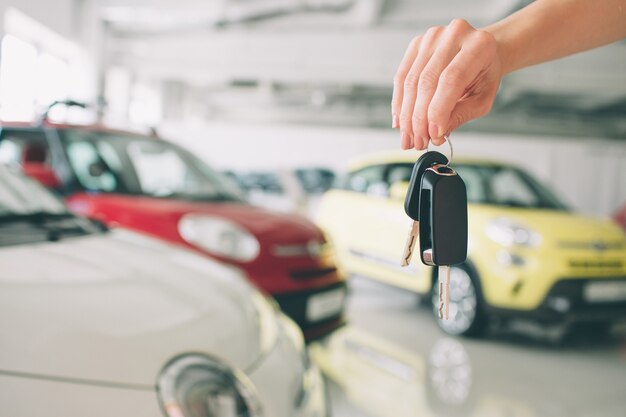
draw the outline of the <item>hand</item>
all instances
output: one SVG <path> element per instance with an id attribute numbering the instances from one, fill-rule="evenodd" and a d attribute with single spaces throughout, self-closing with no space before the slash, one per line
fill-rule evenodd
<path id="1" fill-rule="evenodd" d="M 503 75 L 501 59 L 495 38 L 491 33 L 475 29 L 464 20 L 458 19 L 443 27 L 432 27 L 424 34 L 413 39 L 408 48 L 395 76 L 392 106 L 393 127 L 401 129 L 401 148 L 426 149 L 430 138 L 436 146 L 442 144 L 445 136 L 465 122 L 486 115 L 490 110 Z"/>

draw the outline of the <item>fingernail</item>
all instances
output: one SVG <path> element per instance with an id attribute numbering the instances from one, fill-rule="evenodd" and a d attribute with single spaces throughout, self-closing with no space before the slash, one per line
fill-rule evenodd
<path id="1" fill-rule="evenodd" d="M 417 150 L 422 150 L 423 148 L 423 138 L 419 136 L 416 136 L 414 142 L 414 148 Z"/>
<path id="2" fill-rule="evenodd" d="M 431 122 L 430 124 L 429 122 L 429 132 L 431 139 L 435 139 L 440 137 L 442 136 L 440 133 L 440 129 L 436 124 Z"/>
<path id="3" fill-rule="evenodd" d="M 394 128 L 394 129 L 399 127 L 399 117 L 395 114 L 393 114 L 392 121 L 392 128 Z"/>
<path id="4" fill-rule="evenodd" d="M 429 139 L 427 138 L 421 138 L 422 140 L 422 149 L 427 149 L 428 147 Z"/>
<path id="5" fill-rule="evenodd" d="M 402 132 L 401 137 L 401 145 L 402 149 L 409 149 L 411 146 L 411 139 L 407 132 Z"/>

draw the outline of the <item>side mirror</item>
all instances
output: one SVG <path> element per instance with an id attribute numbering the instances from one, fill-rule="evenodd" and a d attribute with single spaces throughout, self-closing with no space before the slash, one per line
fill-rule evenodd
<path id="1" fill-rule="evenodd" d="M 389 189 L 389 195 L 390 199 L 395 200 L 400 200 L 404 201 L 409 186 L 409 182 L 403 181 L 399 181 L 401 182 L 396 182 L 391 185 Z"/>
<path id="2" fill-rule="evenodd" d="M 62 185 L 59 178 L 49 165 L 44 163 L 34 162 L 26 162 L 22 164 L 22 170 L 24 174 L 34 179 L 40 183 L 44 186 L 48 188 L 54 189 L 58 189 Z"/>

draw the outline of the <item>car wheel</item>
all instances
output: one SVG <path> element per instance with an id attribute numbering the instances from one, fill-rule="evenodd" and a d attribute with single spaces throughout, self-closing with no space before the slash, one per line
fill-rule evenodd
<path id="1" fill-rule="evenodd" d="M 437 279 L 435 279 L 431 293 L 432 309 L 435 319 L 439 327 L 445 332 L 451 335 L 466 336 L 476 336 L 483 333 L 485 320 L 482 310 L 482 299 L 480 289 L 477 284 L 477 280 L 467 265 L 451 266 L 450 280 L 449 320 L 446 320 L 438 318 L 439 290 L 437 283 Z"/>

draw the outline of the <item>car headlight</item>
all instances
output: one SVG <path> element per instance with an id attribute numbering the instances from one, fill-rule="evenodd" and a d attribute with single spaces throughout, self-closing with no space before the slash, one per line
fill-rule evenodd
<path id="1" fill-rule="evenodd" d="M 486 232 L 487 236 L 496 242 L 504 246 L 526 246 L 531 247 L 538 246 L 541 241 L 541 236 L 537 233 L 530 229 L 505 218 L 500 218 L 494 220 L 487 225 Z"/>
<path id="2" fill-rule="evenodd" d="M 255 236 L 236 224 L 225 219 L 210 216 L 202 214 L 189 214 L 182 217 L 178 224 L 178 230 L 182 238 L 189 243 L 199 247 L 213 254 L 238 261 L 243 262 L 248 262 L 253 260 L 258 256 L 260 249 L 260 245 Z"/>
<path id="3" fill-rule="evenodd" d="M 243 373 L 232 368 L 213 358 L 198 354 L 190 354 L 176 358 L 166 366 L 159 377 L 157 385 L 160 401 L 167 417 L 261 417 L 262 413 L 259 397 L 253 384 Z"/>

